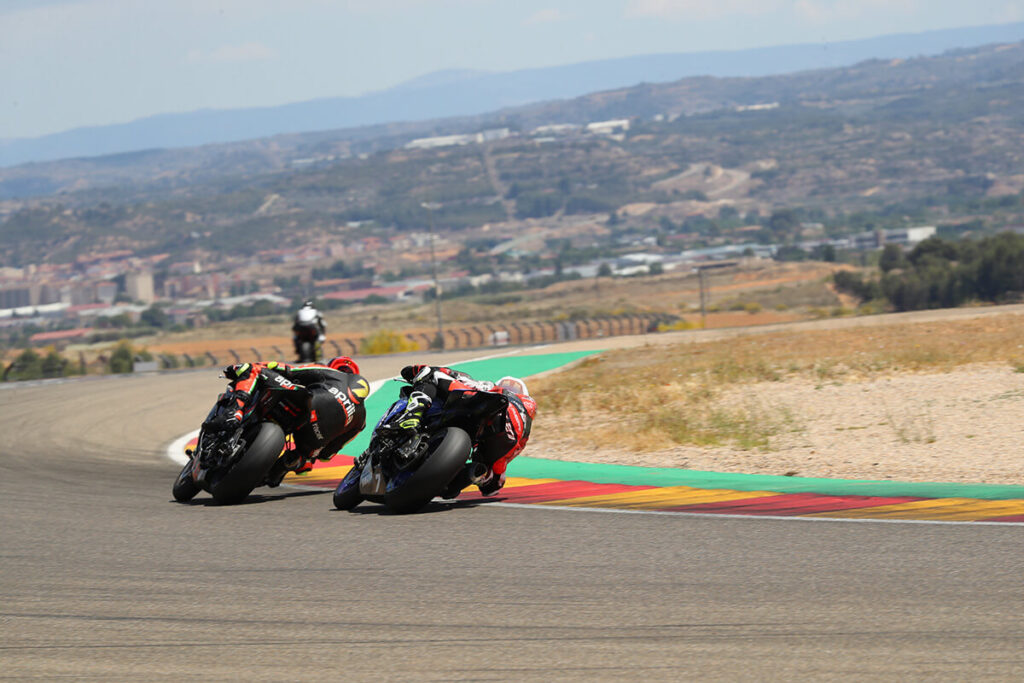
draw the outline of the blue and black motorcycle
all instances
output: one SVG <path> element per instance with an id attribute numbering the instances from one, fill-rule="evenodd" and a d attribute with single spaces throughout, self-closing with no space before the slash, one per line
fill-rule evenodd
<path id="1" fill-rule="evenodd" d="M 338 509 L 349 510 L 365 500 L 384 504 L 389 510 L 399 513 L 409 513 L 419 510 L 439 494 L 452 499 L 458 494 L 474 449 L 487 418 L 498 409 L 491 403 L 508 401 L 503 395 L 477 392 L 451 391 L 444 402 L 436 401 L 430 406 L 417 429 L 402 429 L 397 424 L 405 410 L 410 387 L 404 387 L 400 396 L 374 428 L 370 444 L 338 486 L 334 494 L 334 504 Z"/>

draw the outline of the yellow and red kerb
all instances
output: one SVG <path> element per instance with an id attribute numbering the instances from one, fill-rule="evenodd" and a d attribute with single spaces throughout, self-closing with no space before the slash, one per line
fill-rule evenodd
<path id="1" fill-rule="evenodd" d="M 969 498 L 938 498 L 832 495 L 809 493 L 782 493 L 770 491 L 745 491 L 674 486 L 665 487 L 510 477 L 501 492 L 488 500 L 512 503 L 564 507 L 621 509 L 625 510 L 738 515 L 908 520 L 1016 522 L 1024 522 L 1024 500 L 985 500 Z M 287 483 L 334 489 L 351 467 L 353 457 L 338 454 L 329 462 L 317 462 L 311 471 L 298 475 L 290 474 L 284 479 Z M 477 500 L 482 497 L 475 490 L 462 493 L 458 500 Z M 186 448 L 195 447 L 192 439 Z"/>

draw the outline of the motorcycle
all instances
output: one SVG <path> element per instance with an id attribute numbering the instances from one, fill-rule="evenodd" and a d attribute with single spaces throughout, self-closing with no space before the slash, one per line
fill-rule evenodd
<path id="1" fill-rule="evenodd" d="M 365 500 L 384 504 L 389 510 L 398 513 L 410 513 L 420 509 L 448 488 L 468 464 L 489 417 L 500 409 L 495 402 L 508 402 L 504 395 L 473 391 L 451 391 L 444 402 L 435 401 L 423 417 L 419 427 L 413 430 L 400 428 L 397 424 L 404 412 L 407 404 L 408 387 L 376 425 L 369 445 L 336 488 L 333 499 L 337 509 L 350 510 Z"/>
<path id="2" fill-rule="evenodd" d="M 294 344 L 298 362 L 302 363 L 315 362 L 320 358 L 322 350 L 322 343 L 324 340 L 317 327 L 308 325 L 298 325 L 295 330 L 295 335 Z"/>
<path id="3" fill-rule="evenodd" d="M 225 419 L 237 409 L 237 401 L 231 392 L 221 393 L 203 423 L 194 449 L 188 453 L 189 459 L 174 482 L 171 493 L 178 502 L 187 502 L 201 491 L 207 491 L 218 504 L 233 504 L 243 501 L 257 486 L 278 484 L 286 468 L 281 459 L 285 448 L 285 433 L 292 433 L 308 419 L 309 392 L 270 369 L 263 369 L 259 380 L 255 384 L 240 421 L 233 425 Z"/>

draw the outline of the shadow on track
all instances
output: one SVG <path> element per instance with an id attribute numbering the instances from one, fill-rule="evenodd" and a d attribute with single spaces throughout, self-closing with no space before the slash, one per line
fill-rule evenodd
<path id="1" fill-rule="evenodd" d="M 413 513 L 407 513 L 412 515 L 433 514 L 448 512 L 459 509 L 473 508 L 491 503 L 502 502 L 503 498 L 497 497 L 485 499 L 472 499 L 444 501 L 432 501 L 423 508 Z M 358 506 L 350 510 L 342 510 L 332 509 L 332 512 L 362 515 L 399 516 L 408 516 L 406 515 L 399 515 L 389 510 L 382 504 L 376 504 L 365 501 Z"/>
<path id="2" fill-rule="evenodd" d="M 230 505 L 221 505 L 209 497 L 195 498 L 186 502 L 179 502 L 171 498 L 168 502 L 173 504 L 185 506 L 220 507 L 242 507 L 246 506 L 280 501 L 292 498 L 320 495 L 330 492 L 325 490 L 321 491 L 313 491 L 304 490 L 300 491 L 289 491 L 271 495 L 265 494 L 250 494 L 244 501 Z"/>

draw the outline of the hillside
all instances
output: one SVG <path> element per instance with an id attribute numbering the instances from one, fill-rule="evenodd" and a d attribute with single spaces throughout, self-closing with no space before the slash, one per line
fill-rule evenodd
<path id="1" fill-rule="evenodd" d="M 1024 44 L 1014 43 L 909 60 L 869 61 L 852 67 L 761 78 L 695 78 L 597 93 L 571 100 L 506 110 L 485 118 L 437 123 L 430 133 L 466 132 L 501 123 L 519 134 L 494 142 L 428 149 L 396 148 L 410 133 L 343 142 L 329 136 L 295 136 L 290 154 L 301 153 L 311 163 L 286 163 L 285 144 L 279 139 L 237 145 L 232 156 L 201 148 L 208 161 L 184 172 L 168 168 L 159 181 L 72 192 L 38 200 L 10 200 L 0 206 L 0 238 L 15 247 L 3 256 L 3 266 L 64 258 L 76 250 L 118 248 L 179 253 L 185 248 L 248 254 L 271 243 L 387 235 L 425 227 L 424 200 L 443 203 L 436 216 L 438 228 L 477 248 L 491 249 L 515 225 L 604 222 L 615 213 L 614 232 L 693 233 L 714 236 L 752 223 L 763 225 L 777 208 L 796 208 L 801 221 L 816 221 L 832 232 L 931 221 L 995 226 L 1019 222 L 1024 173 Z M 629 117 L 632 125 L 624 135 L 599 135 L 576 129 L 555 135 L 531 133 L 536 126 Z M 164 153 L 153 152 L 77 162 L 79 171 L 165 164 Z M 33 166 L 0 171 L 0 188 L 31 181 Z M 480 226 L 508 223 L 499 232 L 480 232 Z M 344 158 L 362 148 L 381 151 Z M 63 182 L 44 174 L 38 182 Z M 81 183 L 70 171 L 65 182 Z"/>
<path id="2" fill-rule="evenodd" d="M 392 88 L 355 97 L 335 97 L 271 107 L 233 110 L 207 110 L 155 116 L 121 124 L 78 129 L 33 139 L 0 141 L 0 166 L 58 159 L 232 142 L 279 135 L 451 117 L 479 115 L 506 107 L 547 100 L 572 98 L 592 92 L 645 83 L 673 81 L 687 76 L 754 77 L 818 68 L 847 66 L 871 58 L 905 58 L 939 53 L 950 48 L 1016 41 L 1024 37 L 1024 23 L 952 29 L 841 42 L 770 47 L 743 50 L 637 56 L 500 73 L 457 71 L 430 74 Z M 338 139 L 351 139 L 348 134 L 340 134 Z"/>

